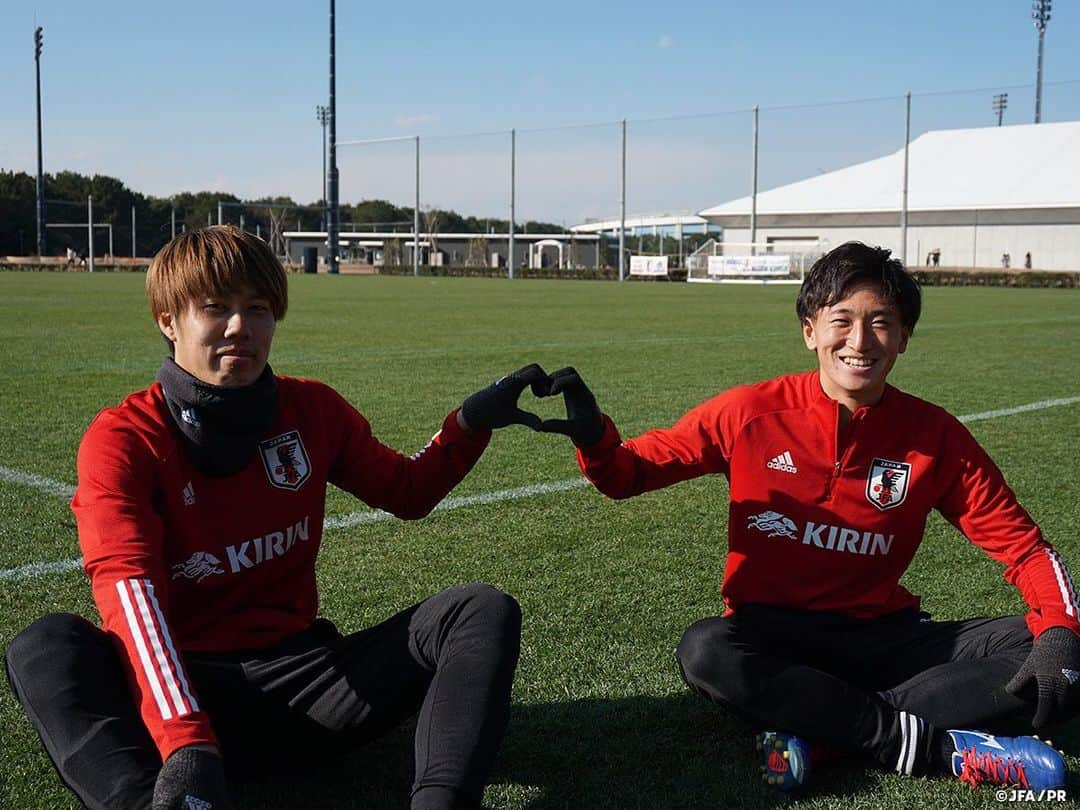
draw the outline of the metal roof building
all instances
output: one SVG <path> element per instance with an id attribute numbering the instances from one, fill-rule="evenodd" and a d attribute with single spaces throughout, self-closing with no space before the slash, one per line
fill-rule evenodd
<path id="1" fill-rule="evenodd" d="M 625 227 L 628 233 L 636 235 L 640 232 L 656 234 L 660 232 L 680 233 L 684 230 L 688 233 L 695 232 L 708 233 L 709 222 L 701 217 L 689 212 L 645 214 L 630 215 L 625 218 Z M 618 233 L 622 223 L 621 218 L 609 218 L 607 219 L 588 219 L 584 223 L 572 226 L 569 230 L 575 233 Z"/>
<path id="2" fill-rule="evenodd" d="M 1007 254 L 1013 267 L 1022 266 L 1029 252 L 1035 269 L 1080 270 L 1080 121 L 927 132 L 909 143 L 907 264 L 922 264 L 936 251 L 942 266 L 969 267 L 1001 267 Z M 892 154 L 759 193 L 756 202 L 755 242 L 774 243 L 820 239 L 833 246 L 852 239 L 889 248 L 900 256 L 904 163 L 903 148 Z M 698 212 L 701 217 L 724 227 L 724 242 L 751 242 L 751 197 L 747 196 Z"/>

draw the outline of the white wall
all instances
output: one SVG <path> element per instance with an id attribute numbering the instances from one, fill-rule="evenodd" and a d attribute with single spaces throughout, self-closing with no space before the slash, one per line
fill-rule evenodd
<path id="1" fill-rule="evenodd" d="M 1025 253 L 1031 251 L 1034 269 L 1080 271 L 1080 224 L 1041 225 L 930 225 L 908 226 L 908 265 L 924 265 L 927 253 L 933 249 L 941 249 L 941 266 L 961 267 L 1000 268 L 1002 253 L 1010 253 L 1012 268 L 1023 267 Z M 766 242 L 770 236 L 800 236 L 828 240 L 828 247 L 834 247 L 847 241 L 855 240 L 890 249 L 897 258 L 900 254 L 900 228 L 896 226 L 801 227 L 758 227 L 756 237 L 758 242 Z M 749 228 L 726 227 L 723 239 L 728 242 L 749 242 Z"/>

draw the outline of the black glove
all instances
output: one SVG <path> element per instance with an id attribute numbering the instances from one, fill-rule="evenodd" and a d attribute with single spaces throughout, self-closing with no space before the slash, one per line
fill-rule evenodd
<path id="1" fill-rule="evenodd" d="M 203 810 L 231 810 L 232 806 L 227 793 L 221 756 L 213 752 L 193 747 L 183 747 L 173 752 L 165 761 L 157 778 L 152 801 L 152 810 L 189 810 L 195 806 Z"/>
<path id="2" fill-rule="evenodd" d="M 1080 690 L 1076 685 L 1080 678 L 1080 639 L 1069 629 L 1062 627 L 1052 627 L 1038 636 L 1025 662 L 1006 686 L 1006 691 L 1018 696 L 1023 692 L 1037 691 L 1037 708 L 1032 723 L 1035 728 L 1043 727 L 1055 719 L 1059 719 Z"/>
<path id="3" fill-rule="evenodd" d="M 584 447 L 594 444 L 600 440 L 603 435 L 605 427 L 603 416 L 590 389 L 586 385 L 573 367 L 565 367 L 555 372 L 551 378 L 550 395 L 563 394 L 567 415 L 566 419 L 545 419 L 540 429 L 546 432 L 560 433 L 569 436 L 577 447 Z"/>
<path id="4" fill-rule="evenodd" d="M 519 396 L 526 387 L 531 386 L 533 394 L 538 397 L 548 396 L 550 379 L 539 365 L 532 364 L 501 378 L 491 385 L 469 396 L 461 406 L 461 414 L 468 428 L 474 430 L 489 430 L 515 424 L 527 425 L 534 430 L 541 430 L 541 420 L 535 414 L 521 410 L 517 404 Z"/>

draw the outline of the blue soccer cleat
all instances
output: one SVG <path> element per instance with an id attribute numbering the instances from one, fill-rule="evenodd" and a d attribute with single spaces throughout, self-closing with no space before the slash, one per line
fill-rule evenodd
<path id="1" fill-rule="evenodd" d="M 1066 767 L 1062 754 L 1048 743 L 1031 736 L 1001 737 L 977 731 L 952 729 L 947 731 L 955 750 L 951 757 L 951 767 L 953 774 L 963 781 L 975 786 L 983 782 L 1002 785 L 1013 785 L 1033 790 L 1056 789 L 1064 788 L 1066 783 Z"/>
<path id="2" fill-rule="evenodd" d="M 755 749 L 763 755 L 764 763 L 760 768 L 763 782 L 786 792 L 805 786 L 811 770 L 810 753 L 810 746 L 803 738 L 778 732 L 767 731 L 757 734 L 755 740 Z"/>

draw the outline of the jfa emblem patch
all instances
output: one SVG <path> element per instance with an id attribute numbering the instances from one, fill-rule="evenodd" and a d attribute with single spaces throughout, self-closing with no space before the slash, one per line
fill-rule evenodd
<path id="1" fill-rule="evenodd" d="M 310 476 L 310 462 L 298 431 L 291 431 L 285 434 L 260 442 L 259 447 L 265 470 L 271 483 L 276 487 L 297 491 Z"/>
<path id="2" fill-rule="evenodd" d="M 865 493 L 868 500 L 880 510 L 884 511 L 900 505 L 906 499 L 911 471 L 911 464 L 875 458 L 870 466 Z"/>

